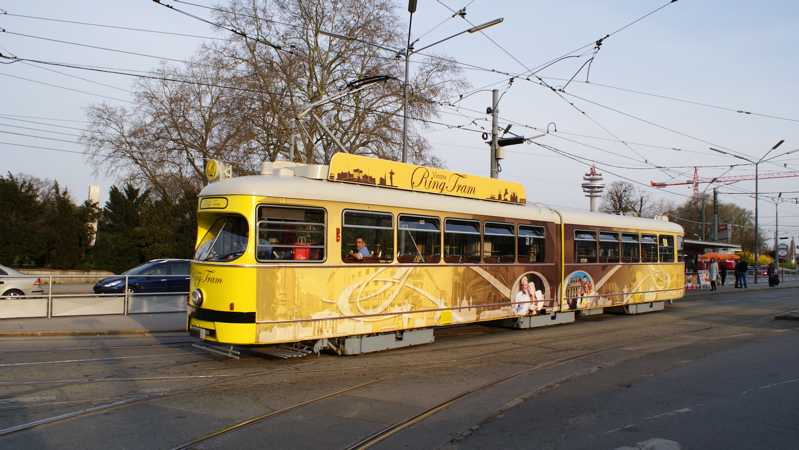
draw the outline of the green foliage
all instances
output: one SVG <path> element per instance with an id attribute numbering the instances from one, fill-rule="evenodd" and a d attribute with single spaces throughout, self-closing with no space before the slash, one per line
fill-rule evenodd
<path id="1" fill-rule="evenodd" d="M 43 263 L 46 250 L 46 243 L 38 236 L 41 230 L 43 214 L 43 205 L 36 187 L 29 181 L 14 176 L 9 173 L 7 178 L 0 176 L 0 264 L 18 266 L 25 265 L 39 265 Z"/>
<path id="2" fill-rule="evenodd" d="M 90 245 L 93 237 L 92 225 L 98 216 L 97 208 L 88 202 L 78 206 L 71 200 L 67 189 L 61 190 L 57 182 L 52 186 L 52 194 L 44 203 L 44 212 L 42 236 L 47 248 L 42 266 L 65 270 L 86 268 L 85 256 L 86 250 Z"/>
<path id="3" fill-rule="evenodd" d="M 196 238 L 196 209 L 198 192 L 191 188 L 177 195 L 178 200 L 174 202 L 164 198 L 154 199 L 148 189 L 143 191 L 128 184 L 121 190 L 113 185 L 109 191 L 109 198 L 103 210 L 87 201 L 79 205 L 72 200 L 67 189 L 61 189 L 57 182 L 51 184 L 30 176 L 10 174 L 6 177 L 0 176 L 0 265 L 47 267 L 55 269 L 103 269 L 119 273 L 154 258 L 192 258 Z"/>
<path id="4" fill-rule="evenodd" d="M 153 202 L 142 214 L 142 225 L 137 231 L 137 235 L 142 243 L 145 259 L 151 259 L 167 257 L 180 258 L 191 258 L 194 252 L 194 246 L 196 239 L 196 192 L 186 192 L 176 204 L 162 199 Z"/>
<path id="5" fill-rule="evenodd" d="M 104 208 L 98 225 L 97 240 L 92 252 L 93 266 L 119 273 L 131 268 L 145 261 L 142 245 L 137 236 L 137 231 L 141 224 L 140 216 L 142 212 L 149 203 L 149 191 L 142 192 L 129 184 L 122 191 L 114 185 L 109 191 L 109 198 Z"/>

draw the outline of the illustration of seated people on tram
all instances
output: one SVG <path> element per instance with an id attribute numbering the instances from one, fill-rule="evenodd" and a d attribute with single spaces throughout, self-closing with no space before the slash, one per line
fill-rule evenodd
<path id="1" fill-rule="evenodd" d="M 586 273 L 582 271 L 578 271 L 568 276 L 565 283 L 566 287 L 565 290 L 564 309 L 568 310 L 581 309 L 596 305 L 594 288 L 594 284 L 590 276 Z"/>
<path id="2" fill-rule="evenodd" d="M 546 288 L 542 278 L 535 273 L 530 272 L 521 276 L 514 286 L 514 293 L 512 297 L 516 314 L 521 315 L 537 315 L 546 312 L 547 304 L 545 297 Z"/>

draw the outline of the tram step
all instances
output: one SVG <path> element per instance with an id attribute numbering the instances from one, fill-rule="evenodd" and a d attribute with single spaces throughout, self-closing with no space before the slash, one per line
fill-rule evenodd
<path id="1" fill-rule="evenodd" d="M 306 349 L 293 347 L 281 346 L 276 346 L 274 347 L 265 347 L 259 348 L 254 351 L 272 356 L 281 358 L 285 359 L 295 357 L 302 357 L 306 356 L 312 352 Z"/>

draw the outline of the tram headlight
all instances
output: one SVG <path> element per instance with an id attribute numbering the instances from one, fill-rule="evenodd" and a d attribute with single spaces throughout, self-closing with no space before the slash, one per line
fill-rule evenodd
<path id="1" fill-rule="evenodd" d="M 200 307 L 203 303 L 204 298 L 203 297 L 202 291 L 200 289 L 196 289 L 190 293 L 190 301 L 192 305 L 196 307 Z"/>

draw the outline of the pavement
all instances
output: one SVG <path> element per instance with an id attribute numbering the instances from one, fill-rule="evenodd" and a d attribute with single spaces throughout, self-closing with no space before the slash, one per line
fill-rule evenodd
<path id="1" fill-rule="evenodd" d="M 181 332 L 186 332 L 186 312 L 170 312 L 164 313 L 113 315 L 76 316 L 46 318 L 36 318 L 4 319 L 0 320 L 0 337 L 51 336 L 65 336 L 124 335 Z"/>
<path id="2" fill-rule="evenodd" d="M 76 336 L 144 334 L 186 332 L 186 313 L 182 312 L 120 315 L 77 316 L 46 318 L 0 319 L 0 337 L 51 336 Z M 710 296 L 734 293 L 753 292 L 763 290 L 794 289 L 799 288 L 799 280 L 786 281 L 775 287 L 769 287 L 767 281 L 763 280 L 756 284 L 750 282 L 747 289 L 735 289 L 730 282 L 714 291 L 707 289 L 690 289 L 685 291 L 685 297 Z M 776 319 L 799 320 L 799 311 L 789 311 L 774 318 Z"/>

